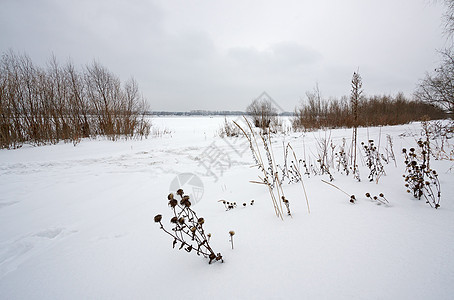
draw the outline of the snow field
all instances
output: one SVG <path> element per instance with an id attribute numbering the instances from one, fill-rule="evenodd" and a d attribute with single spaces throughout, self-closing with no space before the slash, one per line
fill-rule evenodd
<path id="1" fill-rule="evenodd" d="M 166 117 L 153 119 L 153 127 L 172 131 L 168 134 L 143 140 L 85 140 L 76 146 L 63 144 L 0 151 L 0 294 L 2 299 L 173 299 L 182 297 L 190 299 L 381 299 L 452 299 L 454 291 L 454 189 L 452 172 L 447 172 L 452 165 L 449 161 L 431 161 L 440 176 L 442 196 L 440 209 L 436 210 L 406 193 L 402 176 L 404 168 L 401 147 L 415 147 L 415 139 L 420 132 L 420 123 L 390 127 L 358 129 L 359 141 L 377 140 L 380 134 L 382 147 L 387 133 L 392 136 L 398 167 L 392 163 L 385 165 L 386 174 L 378 184 L 367 182 L 367 169 L 360 163 L 362 183 L 334 171 L 334 184 L 359 199 L 356 204 L 350 204 L 347 195 L 320 181 L 328 177 L 316 176 L 304 180 L 311 210 L 309 215 L 300 183 L 284 186 L 293 216 L 282 221 L 276 217 L 266 187 L 248 182 L 258 179 L 259 171 L 253 167 L 249 150 L 240 155 L 216 134 L 225 119 L 218 117 Z M 163 225 L 169 224 L 171 212 L 166 203 L 170 183 L 179 173 L 193 172 L 203 180 L 204 197 L 192 207 L 198 215 L 205 218 L 204 228 L 212 234 L 210 245 L 224 256 L 225 263 L 208 265 L 208 261 L 194 254 L 172 249 L 172 239 L 160 230 L 152 218 L 159 213 L 163 215 Z M 272 137 L 276 160 L 282 159 L 282 141 L 290 142 L 300 158 L 315 155 L 316 140 L 325 137 L 325 132 L 304 134 L 296 133 Z M 230 167 L 213 171 L 219 179 L 209 175 L 203 165 L 203 153 L 214 144 L 230 158 Z M 351 129 L 339 129 L 328 132 L 335 145 L 340 145 L 343 137 L 350 141 Z M 383 193 L 390 202 L 390 206 L 378 205 L 363 196 L 367 192 L 376 195 Z M 226 211 L 219 199 L 238 202 L 237 209 Z M 233 251 L 229 240 L 229 230 L 235 230 Z M 233 145 L 236 138 L 226 138 Z M 249 205 L 252 198 L 256 204 Z"/>

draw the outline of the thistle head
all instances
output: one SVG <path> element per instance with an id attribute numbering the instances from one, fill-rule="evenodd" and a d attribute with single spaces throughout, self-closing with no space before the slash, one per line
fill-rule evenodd
<path id="1" fill-rule="evenodd" d="M 163 215 L 159 214 L 154 217 L 154 221 L 157 223 L 161 222 L 162 218 L 162 216 Z"/>

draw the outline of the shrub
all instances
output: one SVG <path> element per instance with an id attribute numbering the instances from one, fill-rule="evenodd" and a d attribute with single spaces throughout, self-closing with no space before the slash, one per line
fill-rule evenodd
<path id="1" fill-rule="evenodd" d="M 403 176 L 405 180 L 405 185 L 408 193 L 413 193 L 413 196 L 418 199 L 424 198 L 427 204 L 437 209 L 440 205 L 440 200 L 441 196 L 440 185 L 437 172 L 429 167 L 430 157 L 430 145 L 428 141 L 423 141 L 419 140 L 417 143 L 419 147 L 420 153 L 418 154 L 415 148 L 410 148 L 408 152 L 406 148 L 402 149 L 405 159 L 406 168 Z"/>
<path id="2" fill-rule="evenodd" d="M 252 117 L 252 122 L 255 127 L 261 128 L 264 130 L 279 124 L 276 108 L 273 107 L 271 100 L 265 99 L 256 99 L 247 107 L 246 111 L 248 115 Z"/>
<path id="3" fill-rule="evenodd" d="M 145 101 L 140 95 L 136 81 L 131 79 L 122 85 L 118 77 L 96 62 L 86 66 L 82 71 L 77 71 L 70 62 L 63 66 L 58 64 L 56 58 L 52 57 L 46 69 L 36 66 L 27 55 L 17 55 L 12 52 L 2 54 L 0 64 L 0 148 L 16 148 L 25 143 L 40 145 L 62 141 L 79 142 L 81 138 L 92 137 L 102 135 L 114 140 L 121 136 L 128 137 L 146 137 L 150 130 L 150 125 L 145 119 L 147 106 Z"/>
<path id="4" fill-rule="evenodd" d="M 219 135 L 221 138 L 228 137 L 238 137 L 241 133 L 241 132 L 237 126 L 232 122 L 227 121 L 227 119 L 225 116 L 224 123 L 220 129 L 219 131 Z"/>

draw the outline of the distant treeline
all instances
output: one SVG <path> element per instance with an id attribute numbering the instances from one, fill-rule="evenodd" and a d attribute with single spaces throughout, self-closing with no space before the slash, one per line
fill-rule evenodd
<path id="1" fill-rule="evenodd" d="M 424 102 L 407 99 L 401 92 L 395 96 L 377 96 L 361 97 L 358 106 L 358 126 L 368 126 L 391 125 L 404 124 L 424 118 L 435 119 L 445 118 L 446 114 L 443 110 L 433 105 Z M 295 117 L 293 120 L 293 127 L 296 129 L 305 129 L 309 130 L 323 128 L 353 127 L 353 122 L 351 102 L 349 98 L 345 96 L 340 99 L 336 99 L 328 100 L 322 99 L 317 89 L 316 91 L 307 93 L 307 99 L 308 101 L 295 109 Z"/>
<path id="2" fill-rule="evenodd" d="M 199 110 L 191 110 L 193 111 L 183 112 L 161 111 L 151 111 L 146 114 L 152 115 L 163 116 L 240 116 L 247 115 L 247 113 L 243 111 L 219 111 Z M 292 112 L 283 112 L 278 114 L 280 116 L 292 116 L 295 114 Z"/>
<path id="3" fill-rule="evenodd" d="M 46 68 L 36 66 L 27 55 L 18 55 L 11 51 L 2 54 L 0 62 L 0 148 L 16 148 L 25 143 L 36 145 L 51 143 L 56 143 L 62 140 L 76 142 L 85 137 L 106 136 L 110 139 L 114 140 L 121 136 L 129 137 L 140 136 L 147 136 L 150 130 L 150 126 L 145 119 L 146 105 L 138 90 L 138 86 L 133 78 L 122 85 L 119 78 L 95 61 L 81 70 L 77 70 L 70 62 L 61 66 L 53 56 L 49 61 Z"/>

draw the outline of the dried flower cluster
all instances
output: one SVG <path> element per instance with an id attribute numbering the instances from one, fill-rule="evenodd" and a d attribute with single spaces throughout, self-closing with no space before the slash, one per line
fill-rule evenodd
<path id="1" fill-rule="evenodd" d="M 233 210 L 231 209 L 237 208 L 237 203 L 235 202 L 231 202 L 224 200 L 218 200 L 218 202 L 222 203 L 226 209 L 226 211 Z M 251 200 L 250 203 L 251 206 L 254 205 L 254 200 Z M 247 203 L 245 202 L 241 205 L 244 207 L 248 206 L 247 205 Z"/>
<path id="2" fill-rule="evenodd" d="M 204 218 L 198 217 L 194 210 L 191 209 L 191 204 L 189 196 L 184 194 L 183 189 L 178 189 L 177 194 L 180 198 L 179 202 L 172 193 L 168 195 L 168 204 L 173 213 L 173 217 L 169 220 L 172 225 L 171 232 L 165 229 L 162 223 L 162 216 L 160 213 L 154 217 L 154 221 L 160 224 L 160 229 L 173 237 L 173 248 L 180 243 L 179 250 L 184 248 L 188 253 L 194 250 L 197 255 L 202 255 L 206 258 L 209 258 L 209 263 L 219 261 L 223 262 L 222 254 L 218 253 L 216 255 L 208 243 L 212 234 L 208 233 L 206 236 L 203 226 L 205 222 Z"/>
<path id="3" fill-rule="evenodd" d="M 347 154 L 345 150 L 345 146 L 346 142 L 345 138 L 343 138 L 343 143 L 340 147 L 339 145 L 339 152 L 336 152 L 335 154 L 337 169 L 338 172 L 343 173 L 348 176 L 350 172 L 349 167 L 348 158 Z"/>
<path id="4" fill-rule="evenodd" d="M 408 193 L 413 193 L 413 196 L 418 199 L 424 198 L 430 206 L 436 208 L 440 207 L 441 190 L 437 172 L 429 167 L 430 159 L 430 145 L 429 141 L 423 141 L 419 140 L 417 143 L 419 147 L 419 151 L 420 155 L 418 155 L 415 148 L 410 148 L 408 152 L 406 148 L 402 149 L 405 159 L 406 168 L 405 173 L 403 176 L 405 180 L 405 185 Z"/>
<path id="5" fill-rule="evenodd" d="M 389 202 L 385 197 L 383 193 L 380 193 L 379 196 L 371 196 L 371 194 L 369 193 L 367 193 L 364 195 L 372 201 L 375 202 L 377 202 L 378 205 L 384 204 L 385 205 L 389 205 Z"/>
<path id="6" fill-rule="evenodd" d="M 379 152 L 377 148 L 374 144 L 374 140 L 369 140 L 367 146 L 363 141 L 361 144 L 365 153 L 366 159 L 366 164 L 370 171 L 368 177 L 369 181 L 374 181 L 374 180 L 378 183 L 379 180 L 381 176 L 385 173 L 383 165 L 381 161 L 381 157 Z"/>

